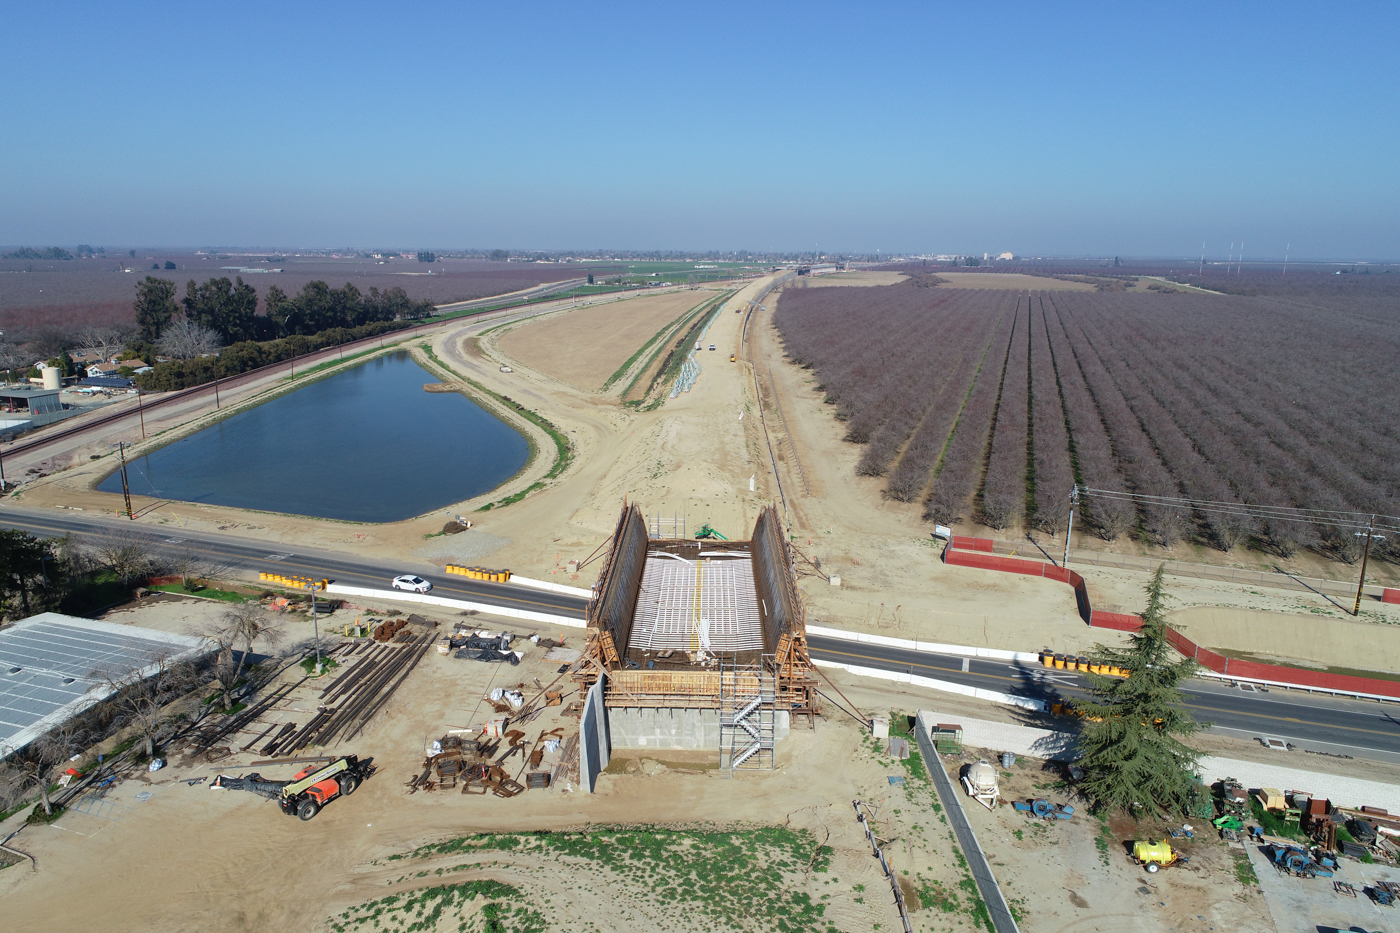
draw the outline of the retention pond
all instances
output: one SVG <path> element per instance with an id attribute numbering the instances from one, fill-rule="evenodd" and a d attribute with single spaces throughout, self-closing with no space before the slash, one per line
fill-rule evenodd
<path id="1" fill-rule="evenodd" d="M 271 400 L 129 462 L 128 477 L 132 493 L 154 497 L 362 522 L 399 521 L 486 493 L 517 473 L 528 462 L 528 443 L 520 433 L 459 393 L 425 393 L 423 385 L 434 379 L 404 352 L 383 356 Z M 121 493 L 120 474 L 114 472 L 98 485 L 100 491 Z"/>

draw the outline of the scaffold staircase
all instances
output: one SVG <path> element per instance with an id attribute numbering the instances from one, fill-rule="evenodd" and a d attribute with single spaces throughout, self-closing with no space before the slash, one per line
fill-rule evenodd
<path id="1" fill-rule="evenodd" d="M 731 776 L 736 769 L 771 770 L 775 768 L 775 715 L 776 681 L 774 658 L 765 654 L 757 667 L 728 664 L 720 667 L 720 766 L 722 775 Z M 757 693 L 752 692 L 755 675 L 757 679 Z"/>

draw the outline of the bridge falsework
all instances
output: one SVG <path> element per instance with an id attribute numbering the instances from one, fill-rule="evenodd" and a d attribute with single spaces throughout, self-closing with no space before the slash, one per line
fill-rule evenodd
<path id="1" fill-rule="evenodd" d="M 605 705 L 612 708 L 724 710 L 735 696 L 762 695 L 770 709 L 812 719 L 819 710 L 817 686 L 807 647 L 804 608 L 797 590 L 794 559 L 777 511 L 770 505 L 758 516 L 751 540 L 666 538 L 651 534 L 638 506 L 624 503 L 598 584 L 588 605 L 585 663 L 576 675 L 585 691 L 601 678 L 605 680 Z"/>

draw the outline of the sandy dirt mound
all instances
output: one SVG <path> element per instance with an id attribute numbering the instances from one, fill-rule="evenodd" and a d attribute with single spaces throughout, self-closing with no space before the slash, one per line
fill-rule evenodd
<path id="1" fill-rule="evenodd" d="M 641 347 L 660 330 L 700 302 L 712 296 L 709 292 L 682 291 L 652 296 L 638 297 L 558 315 L 514 329 L 500 337 L 499 346 L 505 354 L 532 368 L 579 388 L 596 391 Z"/>

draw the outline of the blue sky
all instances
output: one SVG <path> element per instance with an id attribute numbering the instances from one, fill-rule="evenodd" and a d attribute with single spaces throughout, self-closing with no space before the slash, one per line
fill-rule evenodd
<path id="1" fill-rule="evenodd" d="M 1312 4 L 789 4 L 284 4 L 8 4 L 0 48 L 0 244 L 492 247 L 976 252 L 1010 250 L 1019 254 L 1156 256 L 1225 255 L 1229 241 L 1245 240 L 1246 258 L 1281 257 L 1288 242 L 1295 258 L 1400 259 L 1400 66 L 1395 51 L 1400 4 Z"/>

